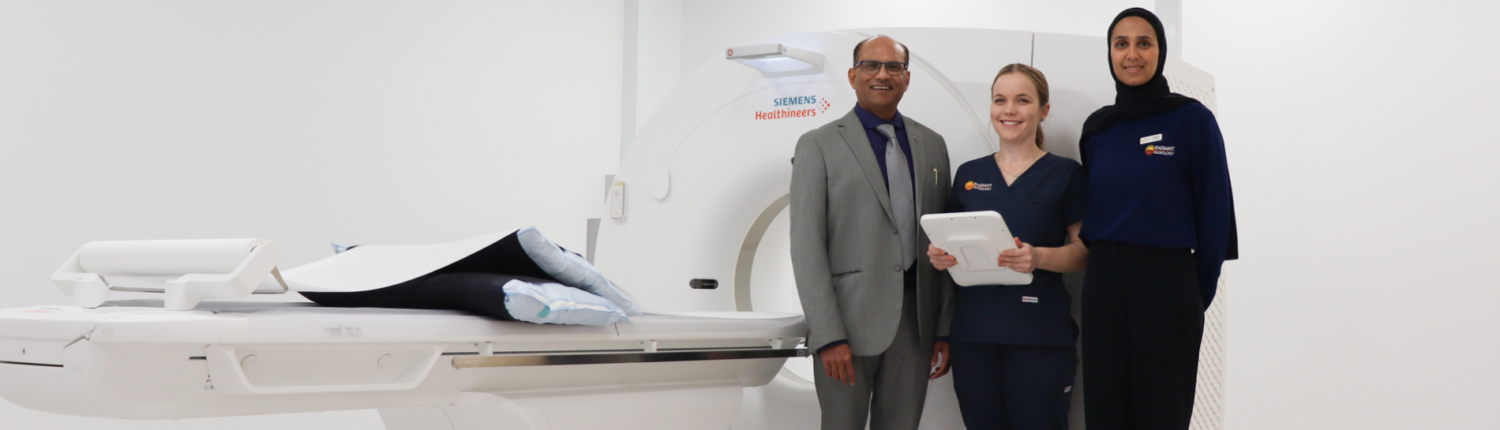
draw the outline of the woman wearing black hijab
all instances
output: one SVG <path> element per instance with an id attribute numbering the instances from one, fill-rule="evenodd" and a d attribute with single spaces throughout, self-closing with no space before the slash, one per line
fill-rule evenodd
<path id="1" fill-rule="evenodd" d="M 1223 140 L 1212 112 L 1196 100 L 1171 92 L 1161 70 L 1168 52 L 1161 22 L 1149 11 L 1134 7 L 1117 15 L 1108 32 L 1110 66 L 1117 88 L 1116 104 L 1099 109 L 1086 120 L 1079 147 L 1090 189 L 1081 235 L 1090 253 L 1082 299 L 1082 337 L 1086 423 L 1090 430 L 1135 429 L 1188 429 L 1191 417 L 1205 310 L 1213 299 L 1223 260 L 1238 258 L 1233 207 Z"/>

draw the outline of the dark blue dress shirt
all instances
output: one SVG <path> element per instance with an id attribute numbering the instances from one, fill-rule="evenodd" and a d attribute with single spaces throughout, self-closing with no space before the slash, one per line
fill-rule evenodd
<path id="1" fill-rule="evenodd" d="M 882 119 L 856 104 L 854 111 L 864 127 L 888 188 L 889 175 L 886 169 L 886 148 L 889 139 L 875 128 L 880 125 L 889 123 L 894 126 L 896 136 L 900 146 L 905 155 L 909 173 L 913 168 L 912 152 L 902 117 L 898 110 L 890 121 Z M 915 174 L 908 175 L 915 181 Z"/>

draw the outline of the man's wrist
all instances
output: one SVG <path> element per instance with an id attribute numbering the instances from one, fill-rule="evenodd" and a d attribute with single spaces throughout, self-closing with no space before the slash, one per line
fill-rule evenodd
<path id="1" fill-rule="evenodd" d="M 843 345 L 847 345 L 848 343 L 847 339 L 840 339 L 826 344 L 823 346 L 818 348 L 817 351 L 818 353 L 822 353 L 828 349 L 836 346 Z"/>

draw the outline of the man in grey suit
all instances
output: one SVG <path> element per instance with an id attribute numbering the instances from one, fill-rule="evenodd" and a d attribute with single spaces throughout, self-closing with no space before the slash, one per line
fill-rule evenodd
<path id="1" fill-rule="evenodd" d="M 896 110 L 911 78 L 907 47 L 886 36 L 875 36 L 856 45 L 849 80 L 859 104 L 846 116 L 802 135 L 795 149 L 790 208 L 793 267 L 801 302 L 810 330 L 808 346 L 816 351 L 816 384 L 824 430 L 864 430 L 868 418 L 872 430 L 915 430 L 919 424 L 928 382 L 948 372 L 947 336 L 952 315 L 952 285 L 922 257 L 929 242 L 916 223 L 922 214 L 942 212 L 950 192 L 949 158 L 942 136 Z"/>

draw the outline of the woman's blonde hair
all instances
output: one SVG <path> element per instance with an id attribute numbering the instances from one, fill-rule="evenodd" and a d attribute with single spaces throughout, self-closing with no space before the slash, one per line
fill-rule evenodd
<path id="1" fill-rule="evenodd" d="M 1000 77 L 1011 73 L 1022 74 L 1032 81 L 1038 92 L 1037 96 L 1039 100 L 1039 107 L 1049 104 L 1050 94 L 1046 78 L 1044 74 L 1039 70 L 1031 66 L 1020 63 L 1015 63 L 1002 67 L 992 82 L 992 93 L 994 85 Z M 1043 148 L 1044 136 L 1042 128 L 1038 124 L 1035 142 L 1039 149 Z"/>

